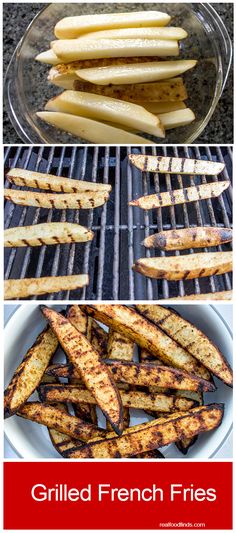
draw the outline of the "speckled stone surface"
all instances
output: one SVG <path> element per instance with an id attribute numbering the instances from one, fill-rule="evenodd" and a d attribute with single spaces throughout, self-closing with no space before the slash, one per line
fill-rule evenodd
<path id="1" fill-rule="evenodd" d="M 11 3 L 4 4 L 3 13 L 4 47 L 3 68 L 5 73 L 16 46 L 30 23 L 34 17 L 47 4 L 18 4 Z M 231 70 L 225 89 L 216 109 L 210 121 L 204 131 L 195 142 L 197 144 L 205 144 L 209 143 L 224 144 L 229 144 L 233 143 L 233 75 Z M 228 30 L 231 40 L 233 37 L 233 3 L 218 3 L 213 5 L 224 22 Z M 14 129 L 6 113 L 4 113 L 3 125 L 4 143 L 7 144 L 22 143 Z M 103 4 L 104 12 L 114 11 L 114 4 Z M 80 3 L 80 14 L 87 14 L 87 5 Z M 90 6 L 94 11 L 98 10 L 98 5 L 92 3 Z M 148 4 L 149 9 L 155 9 L 155 5 Z M 119 11 L 122 11 L 122 4 L 118 4 Z"/>

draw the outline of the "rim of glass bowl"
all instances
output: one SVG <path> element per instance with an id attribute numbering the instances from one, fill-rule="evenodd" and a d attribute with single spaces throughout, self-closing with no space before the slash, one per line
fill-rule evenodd
<path id="1" fill-rule="evenodd" d="M 208 26 L 214 28 L 222 38 L 223 46 L 221 50 L 217 41 L 213 39 L 213 46 L 216 53 L 215 55 L 218 59 L 218 66 L 217 79 L 211 107 L 203 120 L 196 130 L 185 142 L 191 144 L 197 139 L 204 130 L 212 116 L 215 110 L 223 91 L 228 78 L 229 73 L 232 62 L 232 43 L 227 29 L 221 18 L 212 5 L 204 3 L 189 3 L 188 6 L 192 8 L 198 18 L 202 18 L 197 15 L 197 10 L 201 5 L 201 12 L 205 13 L 210 17 L 212 25 Z M 28 26 L 22 38 L 19 42 L 8 66 L 4 80 L 4 99 L 10 121 L 21 139 L 25 142 L 35 143 L 19 121 L 14 108 L 11 104 L 8 93 L 8 76 L 11 69 L 17 73 L 20 66 L 20 53 L 29 32 L 36 20 L 41 16 L 43 12 L 50 8 L 54 4 L 50 3 L 41 9 Z M 24 112 L 25 118 L 32 129 L 38 136 L 38 142 L 42 142 L 49 144 L 47 140 L 42 133 L 33 119 L 30 113 Z M 205 21 L 205 27 L 209 24 Z M 14 79 L 19 79 L 16 75 Z M 17 88 L 15 89 L 19 92 Z"/>

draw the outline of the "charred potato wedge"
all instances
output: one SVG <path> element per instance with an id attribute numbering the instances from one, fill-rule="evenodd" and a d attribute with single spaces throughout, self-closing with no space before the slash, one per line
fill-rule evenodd
<path id="1" fill-rule="evenodd" d="M 228 228 L 208 227 L 196 227 L 194 228 L 174 229 L 157 233 L 145 238 L 142 244 L 148 248 L 159 248 L 166 251 L 175 250 L 183 250 L 191 248 L 200 248 L 216 246 L 226 243 L 231 242 L 233 237 L 232 229 Z"/>

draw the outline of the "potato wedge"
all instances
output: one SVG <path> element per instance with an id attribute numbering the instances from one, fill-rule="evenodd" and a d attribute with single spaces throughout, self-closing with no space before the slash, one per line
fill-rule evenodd
<path id="1" fill-rule="evenodd" d="M 121 305 L 98 305 L 92 306 L 88 305 L 82 306 L 89 315 L 107 325 L 117 331 L 143 348 L 149 350 L 154 357 L 160 358 L 165 363 L 171 366 L 175 366 L 196 374 L 205 379 L 209 379 L 209 372 L 201 365 L 185 350 L 181 348 L 172 340 L 158 328 L 142 317 L 132 308 Z"/>
<path id="2" fill-rule="evenodd" d="M 103 412 L 105 416 L 109 421 L 114 429 L 118 434 L 122 434 L 123 424 L 123 418 L 121 398 L 118 390 L 113 380 L 112 375 L 107 367 L 100 358 L 98 352 L 95 351 L 85 336 L 78 331 L 64 316 L 49 308 L 41 306 L 42 312 L 44 316 L 49 322 L 60 343 L 69 359 L 78 371 L 79 375 L 83 380 L 86 386 L 95 398 L 96 402 Z"/>
<path id="3" fill-rule="evenodd" d="M 190 279 L 199 278 L 214 275 L 218 275 L 232 271 L 232 266 L 233 256 L 232 252 L 211 252 L 207 253 L 200 253 L 177 256 L 167 257 L 142 258 L 137 260 L 132 269 L 150 278 L 173 280 Z"/>
<path id="4" fill-rule="evenodd" d="M 162 80 L 167 80 L 179 76 L 188 70 L 195 67 L 197 61 L 193 60 L 160 61 L 153 61 L 142 63 L 140 58 L 140 63 L 133 65 L 120 65 L 88 68 L 84 68 L 76 70 L 76 73 L 78 77 L 83 79 L 88 82 L 99 85 L 107 85 L 111 84 L 115 85 L 126 84 L 132 84 L 156 82 Z M 158 49 L 156 53 L 160 55 Z"/>
<path id="5" fill-rule="evenodd" d="M 74 223 L 62 222 L 52 222 L 48 223 L 37 224 L 30 226 L 20 226 L 8 229 L 4 231 L 4 247 L 19 247 L 34 246 L 51 245 L 76 242 L 86 242 L 92 240 L 94 236 L 93 232 L 87 228 Z"/>
<path id="6" fill-rule="evenodd" d="M 30 296 L 37 295 L 55 293 L 60 291 L 73 290 L 81 288 L 89 284 L 89 278 L 87 274 L 82 274 L 80 275 L 58 276 L 35 278 L 16 279 L 12 279 L 4 281 L 4 299 L 7 300 L 19 298 L 26 298 Z"/>
<path id="7" fill-rule="evenodd" d="M 152 113 L 157 114 L 165 113 L 175 111 L 180 109 L 184 109 L 186 108 L 186 104 L 185 103 L 181 101 L 177 102 L 151 102 L 149 103 L 145 101 L 139 100 L 141 101 L 135 101 L 133 102 L 139 105 L 140 105 Z"/>
<path id="8" fill-rule="evenodd" d="M 120 392 L 122 403 L 124 407 L 140 409 L 150 409 L 154 411 L 170 413 L 177 410 L 182 411 L 187 411 L 196 406 L 196 403 L 192 400 L 184 398 L 179 398 L 173 395 L 158 394 L 154 394 L 138 391 L 125 391 L 121 390 Z M 38 389 L 40 400 L 44 403 L 54 404 L 59 402 L 66 403 L 70 402 L 80 404 L 91 404 L 96 405 L 96 401 L 93 395 L 87 390 L 79 386 L 60 384 L 41 384 Z"/>
<path id="9" fill-rule="evenodd" d="M 179 158 L 160 156 L 146 156 L 139 154 L 129 154 L 129 159 L 131 163 L 142 171 L 148 172 L 163 173 L 185 174 L 202 175 L 217 175 L 224 170 L 225 164 L 220 162 L 208 161 L 194 159 L 184 158 Z"/>
<path id="10" fill-rule="evenodd" d="M 18 410 L 16 415 L 46 426 L 67 435 L 73 439 L 78 439 L 84 441 L 90 440 L 92 438 L 103 438 L 106 432 L 103 429 L 99 428 L 92 424 L 86 423 L 82 420 L 65 412 L 59 408 L 38 402 L 28 402 Z"/>
<path id="11" fill-rule="evenodd" d="M 184 126 L 188 125 L 194 121 L 196 117 L 192 110 L 189 108 L 187 108 L 183 110 L 177 110 L 173 112 L 163 113 L 159 114 L 158 117 L 160 118 L 161 122 L 166 130 L 167 130 Z"/>
<path id="12" fill-rule="evenodd" d="M 189 352 L 207 368 L 209 369 L 212 374 L 216 376 L 228 385 L 233 386 L 233 377 L 232 370 L 226 359 L 220 351 L 215 345 L 203 332 L 190 322 L 182 317 L 173 310 L 159 305 L 137 305 L 136 308 L 142 315 L 153 323 L 158 326 L 181 346 Z"/>
<path id="13" fill-rule="evenodd" d="M 144 459 L 149 458 L 156 458 L 163 459 L 165 458 L 163 454 L 158 450 L 157 449 L 153 449 L 146 452 L 140 453 L 138 453 L 132 456 L 129 457 L 132 458 L 136 459 L 140 458 Z"/>
<path id="14" fill-rule="evenodd" d="M 81 333 L 87 336 L 90 341 L 92 345 L 98 352 L 101 357 L 107 357 L 108 334 L 97 322 L 86 315 L 81 309 L 80 305 L 71 305 L 67 312 L 67 318 L 76 329 Z"/>
<path id="15" fill-rule="evenodd" d="M 177 27 L 130 27 L 128 28 L 120 28 L 104 30 L 95 31 L 84 34 L 79 37 L 80 42 L 86 40 L 109 39 L 138 39 L 142 38 L 147 39 L 170 40 L 180 40 L 185 39 L 188 35 L 186 31 L 183 28 Z"/>
<path id="16" fill-rule="evenodd" d="M 56 41 L 52 44 L 52 48 L 57 57 L 62 61 L 72 61 L 102 58 L 107 58 L 125 56 L 123 57 L 141 56 L 157 56 L 162 57 L 179 55 L 179 50 L 178 41 L 169 40 L 147 39 L 109 39 L 91 40 L 89 41 L 77 39 L 70 39 L 66 40 L 60 40 Z"/>
<path id="17" fill-rule="evenodd" d="M 74 82 L 74 89 L 79 91 L 90 92 L 97 94 L 119 99 L 130 102 L 134 102 L 138 100 L 142 100 L 143 104 L 142 104 L 145 108 L 145 102 L 149 103 L 158 102 L 158 103 L 167 101 L 172 102 L 179 102 L 184 100 L 188 97 L 185 85 L 184 84 L 182 78 L 176 78 L 172 80 L 167 80 L 151 83 L 124 84 L 107 86 L 82 82 L 78 80 Z"/>
<path id="18" fill-rule="evenodd" d="M 87 140 L 92 143 L 117 144 L 155 144 L 151 141 L 142 137 L 108 125 L 100 122 L 83 117 L 80 117 L 64 113 L 54 112 L 48 112 L 38 112 L 37 116 L 41 119 L 54 126 L 73 135 Z"/>
<path id="19" fill-rule="evenodd" d="M 73 91 L 65 91 L 50 100 L 44 108 L 48 111 L 56 111 L 81 116 L 95 120 L 116 122 L 119 127 L 125 126 L 162 138 L 166 135 L 159 119 L 154 115 L 150 113 L 143 108 L 132 103 L 112 98 L 85 92 Z"/>
<path id="20" fill-rule="evenodd" d="M 101 206 L 108 200 L 110 194 L 106 191 L 101 192 L 93 191 L 85 191 L 78 193 L 72 193 L 60 194 L 35 192 L 11 189 L 4 189 L 4 195 L 6 199 L 16 204 L 37 207 L 42 207 L 50 209 L 52 208 L 57 209 L 90 209 Z"/>
<path id="21" fill-rule="evenodd" d="M 14 373 L 10 383 L 4 393 L 4 414 L 5 418 L 12 416 L 28 399 L 40 383 L 42 377 L 50 361 L 58 346 L 58 339 L 50 328 L 46 328 L 37 338 L 34 344 L 27 352 L 22 361 Z"/>
<path id="22" fill-rule="evenodd" d="M 200 248 L 216 246 L 232 241 L 232 229 L 225 227 L 209 227 L 195 227 L 162 231 L 145 238 L 142 244 L 148 248 L 159 248 L 166 251 L 173 250 L 183 250 L 191 248 Z"/>
<path id="23" fill-rule="evenodd" d="M 109 334 L 107 350 L 107 355 L 108 359 L 112 360 L 113 359 L 123 361 L 132 361 L 134 353 L 134 343 L 122 335 L 118 332 L 110 329 Z"/>
<path id="24" fill-rule="evenodd" d="M 177 300 L 181 299 L 186 300 L 214 300 L 232 300 L 233 295 L 233 291 L 231 290 L 227 290 L 229 291 L 222 291 L 211 293 L 192 294 L 188 295 L 181 296 L 173 298 L 169 298 L 168 300 Z"/>
<path id="25" fill-rule="evenodd" d="M 198 391 L 211 392 L 215 390 L 214 384 L 197 376 L 175 368 L 149 363 L 139 363 L 123 362 L 111 360 L 105 360 L 110 369 L 116 382 L 145 387 L 155 386 L 180 390 Z M 58 364 L 48 366 L 46 373 L 53 376 L 66 378 L 71 377 L 78 378 L 79 374 L 72 365 Z"/>
<path id="26" fill-rule="evenodd" d="M 148 195 L 129 202 L 129 205 L 133 206 L 137 206 L 141 208 L 146 210 L 155 208 L 164 207 L 197 201 L 216 197 L 223 193 L 229 186 L 229 181 L 218 181 L 220 182 L 205 183 L 200 185 L 189 187 L 182 189 L 177 189 L 157 194 Z"/>
<path id="27" fill-rule="evenodd" d="M 191 438 L 203 432 L 215 429 L 221 424 L 224 410 L 223 404 L 212 404 L 195 408 L 188 412 L 182 413 L 175 413 L 165 418 L 161 418 L 141 425 L 126 429 L 121 437 L 116 437 L 114 433 L 108 433 L 105 439 L 101 440 L 93 440 L 83 446 L 69 450 L 64 455 L 65 457 L 76 458 L 90 458 L 125 457 L 140 453 L 170 444 L 170 443 L 178 441 L 182 438 Z"/>
<path id="28" fill-rule="evenodd" d="M 177 449 L 184 455 L 187 455 L 189 448 L 193 446 L 196 442 L 198 439 L 198 435 L 197 435 L 192 438 L 184 438 L 180 440 L 182 441 L 176 441 L 175 445 L 176 445 Z M 184 394 L 184 397 L 193 399 L 197 402 L 199 406 L 204 405 L 203 398 L 203 394 L 201 393 L 192 392 L 188 391 L 175 391 L 176 396 Z"/>
<path id="29" fill-rule="evenodd" d="M 61 62 L 52 49 L 50 49 L 37 54 L 36 58 L 34 59 L 44 64 L 46 64 L 55 65 L 55 66 Z"/>
<path id="30" fill-rule="evenodd" d="M 168 14 L 155 11 L 138 11 L 136 12 L 116 13 L 87 15 L 68 17 L 61 19 L 56 25 L 54 30 L 55 36 L 59 39 L 73 39 L 83 34 L 94 31 L 107 29 L 139 27 L 165 26 L 170 22 L 171 18 Z"/>
<path id="31" fill-rule="evenodd" d="M 7 179 L 11 182 L 18 186 L 25 186 L 33 188 L 48 190 L 54 192 L 73 193 L 85 191 L 110 192 L 112 188 L 109 184 L 90 182 L 82 180 L 66 178 L 49 174 L 41 173 L 22 169 L 14 168 L 9 170 L 7 174 Z"/>

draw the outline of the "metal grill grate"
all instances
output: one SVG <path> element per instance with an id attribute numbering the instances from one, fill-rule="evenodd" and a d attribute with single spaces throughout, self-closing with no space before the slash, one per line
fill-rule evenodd
<path id="1" fill-rule="evenodd" d="M 63 275 L 69 274 L 88 273 L 90 277 L 90 284 L 86 288 L 69 292 L 64 291 L 54 295 L 48 295 L 46 299 L 102 299 L 106 300 L 157 299 L 231 289 L 232 279 L 230 274 L 199 279 L 175 282 L 152 280 L 133 272 L 131 267 L 135 260 L 143 256 L 165 255 L 165 252 L 145 249 L 141 243 L 146 236 L 162 229 L 180 228 L 199 225 L 222 226 L 230 227 L 232 223 L 232 185 L 218 198 L 148 211 L 128 206 L 128 201 L 144 194 L 174 189 L 220 179 L 229 180 L 232 175 L 232 151 L 230 147 L 144 147 L 140 148 L 106 147 L 23 147 L 6 147 L 5 152 L 5 172 L 10 168 L 17 167 L 91 181 L 108 182 L 113 186 L 108 204 L 94 210 L 49 210 L 38 208 L 17 206 L 7 201 L 5 207 L 5 228 L 49 221 L 66 221 L 79 223 L 93 229 L 95 233 L 94 241 L 83 244 L 75 244 L 12 249 L 5 249 L 5 279 Z M 223 174 L 213 177 L 197 176 L 163 175 L 143 173 L 128 164 L 127 156 L 130 152 L 151 155 L 162 155 L 210 159 L 224 161 L 226 165 Z M 227 244 L 210 250 L 231 250 L 231 245 Z M 6 180 L 5 187 L 13 186 Z M 195 253 L 191 249 L 183 253 Z"/>

